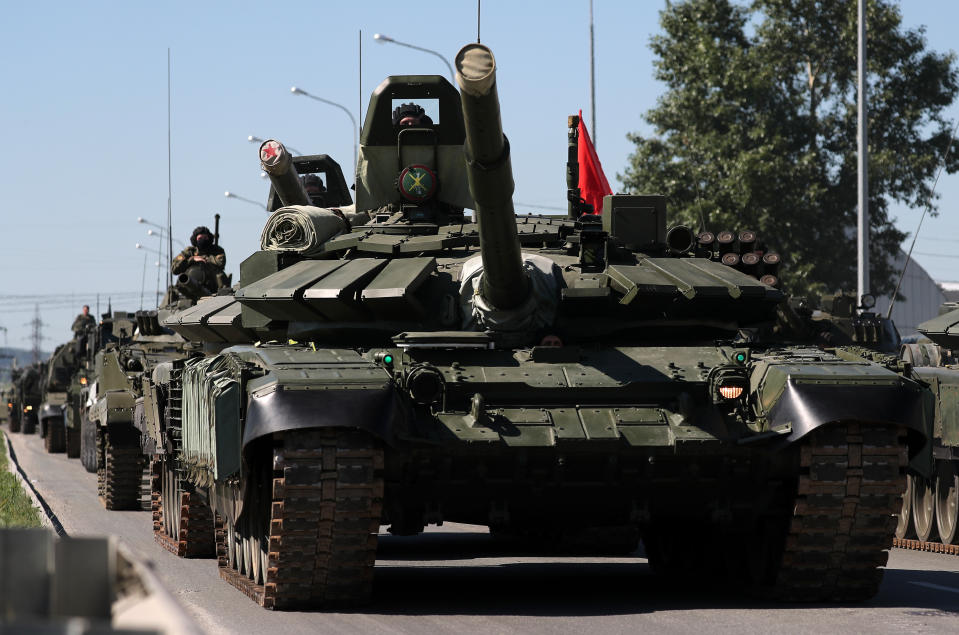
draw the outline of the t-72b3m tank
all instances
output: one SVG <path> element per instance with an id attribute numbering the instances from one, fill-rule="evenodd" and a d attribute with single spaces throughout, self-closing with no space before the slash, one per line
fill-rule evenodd
<path id="1" fill-rule="evenodd" d="M 728 265 L 684 226 L 668 230 L 664 196 L 608 196 L 601 213 L 563 216 L 515 216 L 509 145 L 502 131 L 492 52 L 470 43 L 455 58 L 461 94 L 439 76 L 395 76 L 382 83 L 373 94 L 362 133 L 356 188 L 357 210 L 370 210 L 370 223 L 350 226 L 333 212 L 303 205 L 275 211 L 257 252 L 243 263 L 237 295 L 244 327 L 256 330 L 258 344 L 230 346 L 218 354 L 161 365 L 155 373 L 156 425 L 176 453 L 183 477 L 208 498 L 217 516 L 220 575 L 267 608 L 363 603 L 370 595 L 379 526 L 407 536 L 444 521 L 478 524 L 511 534 L 616 537 L 643 535 L 652 564 L 664 573 L 724 568 L 741 588 L 784 600 L 863 600 L 878 590 L 903 490 L 910 441 L 924 436 L 917 384 L 858 355 L 785 341 L 781 291 Z M 394 127 L 390 114 L 397 102 L 425 103 L 432 122 Z M 286 148 L 272 140 L 261 146 L 261 161 L 271 161 Z"/>

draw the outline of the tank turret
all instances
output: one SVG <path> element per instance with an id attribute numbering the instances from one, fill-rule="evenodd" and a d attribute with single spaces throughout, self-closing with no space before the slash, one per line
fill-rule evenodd
<path id="1" fill-rule="evenodd" d="M 519 306 L 527 299 L 529 292 L 529 281 L 523 266 L 512 199 L 514 187 L 508 142 L 503 133 L 495 77 L 495 61 L 490 49 L 480 44 L 469 44 L 461 49 L 455 58 L 456 78 L 462 92 L 461 101 L 466 133 L 467 172 L 470 190 L 475 206 L 484 273 L 481 281 L 480 292 L 488 302 L 498 309 L 507 310 Z"/>
<path id="2" fill-rule="evenodd" d="M 275 190 L 284 206 L 297 205 L 312 205 L 309 196 L 293 164 L 292 157 L 283 144 L 278 141 L 270 139 L 262 143 L 259 150 L 261 165 L 268 176 Z"/>

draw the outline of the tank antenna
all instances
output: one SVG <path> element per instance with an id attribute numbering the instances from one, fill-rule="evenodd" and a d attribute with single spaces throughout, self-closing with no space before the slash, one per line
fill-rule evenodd
<path id="1" fill-rule="evenodd" d="M 359 36 L 358 61 L 358 91 L 359 95 L 358 108 L 358 116 L 357 121 L 363 124 L 363 101 L 362 72 L 362 29 L 359 29 Z M 358 161 L 355 156 L 353 176 L 355 184 L 358 165 Z M 354 133 L 358 136 L 354 140 L 354 144 L 359 144 L 359 128 Z"/>
<path id="2" fill-rule="evenodd" d="M 167 56 L 168 66 L 168 133 L 168 194 L 167 225 L 168 247 L 168 286 L 173 285 L 173 280 L 171 271 L 173 247 L 172 234 L 172 182 L 171 151 L 172 109 L 171 88 L 172 84 L 171 77 L 171 52 L 168 46 Z M 156 301 L 159 303 L 159 296 Z"/>
<path id="3" fill-rule="evenodd" d="M 590 85 L 591 105 L 590 109 L 591 131 L 591 138 L 594 148 L 597 146 L 596 121 L 595 83 L 594 45 L 593 5 L 593 1 L 590 0 L 589 7 L 589 25 L 590 47 Z"/>
<path id="4" fill-rule="evenodd" d="M 477 43 L 481 43 L 480 35 L 481 17 L 481 0 L 477 0 Z"/>
<path id="5" fill-rule="evenodd" d="M 890 318 L 895 303 L 907 268 L 910 262 L 913 250 L 926 213 L 931 209 L 932 201 L 939 179 L 948 159 L 952 147 L 955 140 L 956 134 L 959 129 L 959 120 L 957 120 L 952 132 L 950 140 L 933 184 L 928 203 L 924 209 L 921 216 L 907 255 L 905 263 L 902 268 L 886 315 L 886 319 Z"/>

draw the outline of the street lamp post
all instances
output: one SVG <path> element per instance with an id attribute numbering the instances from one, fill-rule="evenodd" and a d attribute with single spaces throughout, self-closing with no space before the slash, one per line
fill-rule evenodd
<path id="1" fill-rule="evenodd" d="M 247 140 L 252 143 L 257 143 L 262 144 L 265 140 L 265 139 L 252 135 L 248 135 Z M 302 157 L 303 153 L 289 145 L 285 143 L 283 145 L 293 154 Z"/>
<path id="2" fill-rule="evenodd" d="M 146 233 L 151 236 L 159 236 L 162 242 L 164 235 L 164 230 L 156 231 L 151 229 Z M 174 237 L 171 239 L 178 244 L 177 245 L 181 247 L 185 247 L 185 243 L 181 240 Z"/>
<path id="3" fill-rule="evenodd" d="M 249 203 L 256 206 L 268 211 L 265 205 L 254 200 L 240 196 L 234 193 L 229 191 L 225 191 L 224 195 L 228 198 L 232 198 Z"/>
<path id="4" fill-rule="evenodd" d="M 451 65 L 445 56 L 434 50 L 399 41 L 384 34 L 378 33 L 374 34 L 374 40 L 380 43 L 391 43 L 406 47 L 433 55 L 441 59 L 448 68 L 451 82 L 453 82 L 454 73 Z"/>
<path id="5" fill-rule="evenodd" d="M 159 304 L 159 283 L 162 252 L 162 248 L 152 249 L 140 243 L 136 243 L 135 248 L 145 250 L 143 270 L 141 281 L 141 307 L 142 309 L 143 295 L 145 287 L 145 277 L 147 257 L 148 254 L 156 254 L 158 260 L 155 262 L 157 269 L 157 288 L 156 292 L 157 300 Z"/>
<path id="6" fill-rule="evenodd" d="M 353 140 L 354 172 L 356 168 L 358 159 L 358 128 L 356 119 L 348 108 L 340 104 L 312 94 L 300 88 L 293 86 L 290 91 L 295 95 L 302 95 L 312 99 L 338 108 L 344 111 L 350 119 L 354 127 Z"/>

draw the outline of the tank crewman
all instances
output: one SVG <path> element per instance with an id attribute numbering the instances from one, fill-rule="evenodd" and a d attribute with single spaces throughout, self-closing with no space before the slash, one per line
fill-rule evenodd
<path id="1" fill-rule="evenodd" d="M 173 259 L 171 270 L 174 275 L 178 275 L 187 271 L 192 264 L 200 263 L 213 274 L 216 280 L 217 287 L 229 286 L 224 270 L 226 262 L 226 256 L 223 248 L 214 243 L 213 233 L 205 226 L 196 227 L 190 237 L 191 245 L 186 247 Z"/>
<path id="2" fill-rule="evenodd" d="M 225 268 L 226 258 L 224 249 L 213 242 L 213 234 L 206 226 L 199 226 L 193 232 L 190 239 L 191 245 L 183 249 L 179 255 L 174 258 L 171 268 L 173 274 L 179 274 L 185 272 L 192 262 L 202 262 L 222 272 Z"/>
<path id="3" fill-rule="evenodd" d="M 312 204 L 319 207 L 325 207 L 324 195 L 327 191 L 320 176 L 316 174 L 307 174 L 303 179 L 303 184 Z"/>
<path id="4" fill-rule="evenodd" d="M 415 103 L 412 102 L 399 105 L 393 112 L 392 121 L 394 127 L 425 127 L 434 125 L 432 119 L 426 114 L 424 108 Z"/>
<path id="5" fill-rule="evenodd" d="M 95 326 L 96 322 L 95 318 L 90 313 L 90 309 L 89 305 L 83 305 L 81 314 L 77 315 L 72 325 L 71 330 L 76 334 L 85 332 L 88 326 Z"/>

